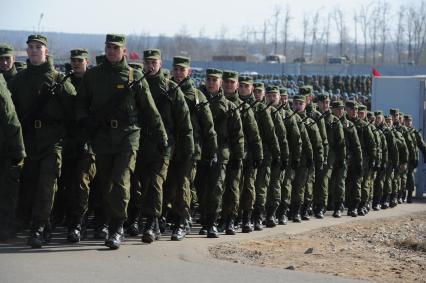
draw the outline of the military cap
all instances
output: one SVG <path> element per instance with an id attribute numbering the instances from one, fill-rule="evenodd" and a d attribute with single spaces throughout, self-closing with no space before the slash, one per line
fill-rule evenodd
<path id="1" fill-rule="evenodd" d="M 370 118 L 375 116 L 374 112 L 370 111 L 367 112 L 367 117 Z"/>
<path id="2" fill-rule="evenodd" d="M 128 65 L 133 68 L 137 70 L 143 70 L 143 65 L 142 63 L 134 62 L 129 62 Z"/>
<path id="3" fill-rule="evenodd" d="M 253 83 L 254 89 L 258 89 L 265 90 L 264 83 L 260 82 L 255 82 Z"/>
<path id="4" fill-rule="evenodd" d="M 412 116 L 410 115 L 404 115 L 404 119 L 408 120 L 412 120 Z"/>
<path id="5" fill-rule="evenodd" d="M 351 109 L 358 109 L 358 106 L 356 101 L 352 100 L 349 100 L 345 102 L 345 107 Z"/>
<path id="6" fill-rule="evenodd" d="M 212 77 L 222 78 L 223 72 L 222 70 L 214 68 L 208 68 L 206 71 L 206 76 L 209 77 L 209 76 Z"/>
<path id="7" fill-rule="evenodd" d="M 361 111 L 367 111 L 367 106 L 361 104 L 359 105 L 358 106 L 358 110 Z"/>
<path id="8" fill-rule="evenodd" d="M 306 101 L 306 96 L 304 95 L 298 94 L 300 95 L 297 95 L 293 96 L 293 101 L 307 102 Z"/>
<path id="9" fill-rule="evenodd" d="M 166 69 L 167 68 L 162 68 L 163 74 L 165 78 L 170 78 L 171 76 L 170 70 Z"/>
<path id="10" fill-rule="evenodd" d="M 185 68 L 189 68 L 190 66 L 190 58 L 182 56 L 176 56 L 174 57 L 173 58 L 173 66 L 179 66 Z"/>
<path id="11" fill-rule="evenodd" d="M 286 87 L 280 87 L 279 91 L 280 89 L 280 95 L 283 96 L 288 96 L 288 91 Z"/>
<path id="12" fill-rule="evenodd" d="M 0 44 L 0 57 L 4 57 L 8 56 L 12 57 L 14 55 L 13 51 L 13 47 L 11 45 L 7 44 Z"/>
<path id="13" fill-rule="evenodd" d="M 322 94 L 318 95 L 318 101 L 330 101 L 330 98 L 328 94 Z"/>
<path id="14" fill-rule="evenodd" d="M 238 72 L 229 70 L 224 70 L 222 76 L 223 80 L 227 80 L 236 81 L 234 82 L 238 81 Z"/>
<path id="15" fill-rule="evenodd" d="M 249 85 L 253 84 L 253 78 L 250 76 L 240 76 L 238 79 L 239 83 L 242 84 L 249 84 Z"/>
<path id="16" fill-rule="evenodd" d="M 117 45 L 121 47 L 124 47 L 126 44 L 126 39 L 125 35 L 121 34 L 107 34 L 105 44 L 112 44 Z"/>
<path id="17" fill-rule="evenodd" d="M 392 108 L 394 109 L 390 109 L 389 113 L 391 114 L 389 115 L 398 115 L 399 113 L 399 109 Z"/>
<path id="18" fill-rule="evenodd" d="M 304 95 L 309 95 L 313 93 L 313 89 L 312 86 L 307 85 L 305 86 L 301 86 L 299 89 L 299 94 Z"/>
<path id="19" fill-rule="evenodd" d="M 279 93 L 279 88 L 276 86 L 267 86 L 266 89 L 266 93 Z"/>
<path id="20" fill-rule="evenodd" d="M 161 58 L 161 51 L 158 49 L 146 49 L 145 51 L 144 49 L 143 55 L 145 60 L 150 59 L 154 59 L 160 60 Z"/>
<path id="21" fill-rule="evenodd" d="M 385 118 L 385 120 L 392 120 L 392 117 L 390 115 L 386 115 Z"/>
<path id="22" fill-rule="evenodd" d="M 70 51 L 70 58 L 73 59 L 73 58 L 80 59 L 88 59 L 89 56 L 88 51 L 87 49 L 83 48 L 77 48 L 79 49 L 74 49 Z"/>
<path id="23" fill-rule="evenodd" d="M 344 102 L 340 100 L 335 100 L 337 101 L 333 101 L 331 104 L 331 107 L 334 108 L 344 108 L 345 106 Z"/>
<path id="24" fill-rule="evenodd" d="M 382 110 L 378 110 L 374 112 L 374 115 L 377 116 L 383 116 L 384 114 Z"/>
<path id="25" fill-rule="evenodd" d="M 48 45 L 48 40 L 46 36 L 39 34 L 31 34 L 33 35 L 29 35 L 27 39 L 27 44 L 32 41 L 36 41 L 41 43 L 46 46 Z"/>

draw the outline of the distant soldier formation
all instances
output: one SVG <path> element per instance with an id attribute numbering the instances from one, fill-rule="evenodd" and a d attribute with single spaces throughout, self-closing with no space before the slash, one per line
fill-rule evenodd
<path id="1" fill-rule="evenodd" d="M 10 239 L 29 230 L 27 244 L 33 248 L 40 248 L 49 243 L 55 228 L 63 226 L 67 227 L 67 241 L 75 244 L 88 237 L 88 230 L 93 231 L 93 238 L 103 240 L 109 249 L 119 249 L 125 235 L 141 237 L 141 241 L 149 244 L 159 239 L 166 229 L 171 229 L 171 240 L 180 241 L 189 233 L 194 222 L 198 221 L 201 227 L 198 233 L 209 238 L 218 238 L 220 233 L 235 235 L 238 230 L 248 233 L 294 222 L 308 221 L 312 217 L 323 219 L 327 211 L 332 211 L 332 217 L 341 218 L 345 209 L 350 217 L 363 216 L 372 211 L 394 207 L 404 202 L 411 203 L 415 185 L 415 176 L 420 151 L 426 161 L 426 145 L 420 132 L 414 128 L 411 115 L 390 108 L 387 116 L 382 110 L 370 111 L 368 95 L 371 91 L 371 78 L 366 76 L 247 76 L 231 70 L 207 69 L 204 74 L 192 74 L 190 57 L 174 56 L 171 72 L 164 69 L 160 49 L 146 49 L 143 54 L 143 64 L 128 62 L 126 56 L 126 37 L 119 34 L 107 34 L 105 41 L 105 55 L 97 57 L 96 66 L 89 68 L 89 50 L 82 48 L 70 50 L 69 72 L 63 74 L 55 70 L 48 48 L 48 38 L 42 34 L 28 35 L 27 46 L 28 59 L 26 65 L 16 64 L 12 46 L 5 44 L 0 45 L 0 194 L 0 241 Z"/>

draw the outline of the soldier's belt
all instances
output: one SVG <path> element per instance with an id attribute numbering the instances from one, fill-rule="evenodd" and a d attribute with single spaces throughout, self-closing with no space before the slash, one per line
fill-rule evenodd
<path id="1" fill-rule="evenodd" d="M 105 121 L 104 126 L 106 128 L 113 128 L 111 129 L 123 128 L 135 125 L 137 123 L 126 121 L 121 121 L 116 119 L 113 119 Z"/>
<path id="2" fill-rule="evenodd" d="M 32 128 L 39 129 L 45 127 L 55 127 L 60 126 L 64 123 L 62 121 L 54 120 L 34 120 L 32 126 L 34 127 Z"/>

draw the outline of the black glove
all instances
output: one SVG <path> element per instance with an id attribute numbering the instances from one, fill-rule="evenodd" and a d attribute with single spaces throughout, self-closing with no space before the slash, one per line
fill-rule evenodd
<path id="1" fill-rule="evenodd" d="M 238 159 L 234 159 L 236 160 L 229 160 L 228 165 L 231 170 L 235 170 L 235 171 L 240 169 L 242 165 L 242 161 Z"/>
<path id="2" fill-rule="evenodd" d="M 300 161 L 298 160 L 292 160 L 291 164 L 291 168 L 294 170 L 298 169 L 300 165 Z"/>
<path id="3" fill-rule="evenodd" d="M 253 160 L 253 168 L 256 169 L 260 166 L 261 162 L 261 160 Z"/>
<path id="4" fill-rule="evenodd" d="M 316 170 L 318 171 L 322 171 L 324 168 L 324 162 L 318 162 L 318 164 L 316 164 Z"/>
<path id="5" fill-rule="evenodd" d="M 25 158 L 11 158 L 10 160 L 11 166 L 15 167 L 18 166 L 23 165 L 24 159 Z"/>
<path id="6" fill-rule="evenodd" d="M 313 166 L 314 164 L 314 163 L 313 159 L 309 158 L 306 160 L 306 164 L 307 168 L 309 168 Z"/>
<path id="7" fill-rule="evenodd" d="M 212 167 L 216 164 L 217 164 L 218 160 L 217 158 L 217 154 L 214 154 L 211 158 L 207 160 L 209 166 Z"/>
<path id="8" fill-rule="evenodd" d="M 281 166 L 281 162 L 280 158 L 273 158 L 271 164 L 271 166 L 278 167 L 276 166 Z"/>
<path id="9" fill-rule="evenodd" d="M 375 164 L 374 170 L 377 171 L 379 171 L 381 167 L 381 163 L 377 161 Z"/>
<path id="10" fill-rule="evenodd" d="M 162 142 L 164 143 L 158 143 L 157 146 L 158 151 L 162 153 L 165 152 L 168 146 L 168 142 L 166 141 Z"/>
<path id="11" fill-rule="evenodd" d="M 283 159 L 281 163 L 281 169 L 282 171 L 286 169 L 288 164 L 288 159 Z"/>

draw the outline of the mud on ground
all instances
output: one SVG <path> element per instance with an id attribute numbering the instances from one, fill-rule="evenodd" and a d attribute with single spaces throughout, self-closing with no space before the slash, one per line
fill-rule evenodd
<path id="1" fill-rule="evenodd" d="M 409 216 L 403 216 L 396 218 L 387 218 L 376 220 L 362 220 L 314 230 L 307 233 L 294 235 L 282 234 L 277 236 L 246 241 L 227 242 L 211 247 L 209 252 L 216 258 L 242 264 L 250 264 L 294 270 L 325 273 L 348 278 L 373 280 L 379 282 L 426 282 L 426 212 L 420 212 Z"/>

